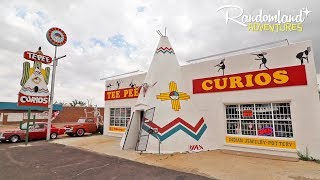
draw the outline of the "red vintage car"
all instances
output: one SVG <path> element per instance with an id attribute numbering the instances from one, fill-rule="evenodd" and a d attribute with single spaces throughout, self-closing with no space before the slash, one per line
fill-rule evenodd
<path id="1" fill-rule="evenodd" d="M 67 125 L 64 126 L 66 130 L 66 134 L 72 137 L 73 136 L 75 135 L 80 137 L 84 135 L 86 133 L 94 133 L 98 132 L 98 127 L 95 120 L 90 118 L 80 118 L 77 123 L 75 123 Z"/>
<path id="2" fill-rule="evenodd" d="M 44 139 L 46 138 L 47 130 L 47 123 L 45 122 L 35 122 L 35 124 L 31 123 L 29 125 L 29 138 L 27 139 L 32 140 Z M 14 143 L 20 141 L 24 141 L 26 137 L 26 130 L 16 129 L 12 129 L 14 130 L 10 130 L 0 131 L 0 141 L 8 141 Z M 61 135 L 65 133 L 65 130 L 66 129 L 54 127 L 52 124 L 51 129 L 51 136 L 50 134 L 51 139 L 55 139 L 59 136 L 57 135 Z M 23 125 L 22 123 L 22 129 L 26 129 L 27 125 L 25 122 Z"/>

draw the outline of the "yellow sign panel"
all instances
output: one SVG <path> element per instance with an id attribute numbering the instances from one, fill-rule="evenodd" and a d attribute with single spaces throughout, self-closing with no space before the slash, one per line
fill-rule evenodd
<path id="1" fill-rule="evenodd" d="M 110 126 L 109 129 L 109 131 L 118 132 L 125 132 L 126 128 L 126 127 L 112 126 Z"/>
<path id="2" fill-rule="evenodd" d="M 233 144 L 237 144 L 250 145 L 257 146 L 272 147 L 279 148 L 292 149 L 296 149 L 296 142 L 291 140 L 275 140 L 269 139 L 255 138 L 237 137 L 230 136 L 226 136 L 226 143 Z"/>

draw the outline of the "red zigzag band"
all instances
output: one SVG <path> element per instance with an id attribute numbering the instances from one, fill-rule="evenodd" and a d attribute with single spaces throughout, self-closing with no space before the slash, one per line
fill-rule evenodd
<path id="1" fill-rule="evenodd" d="M 172 48 L 164 47 L 160 47 L 156 50 L 161 50 L 159 49 L 164 50 L 174 50 Z"/>
<path id="2" fill-rule="evenodd" d="M 177 118 L 163 127 L 162 128 L 155 124 L 156 123 L 150 122 L 152 121 L 145 123 L 147 124 L 153 128 L 157 128 L 158 130 L 158 132 L 163 133 L 165 132 L 172 127 L 179 123 L 180 123 L 187 127 L 187 128 L 195 133 L 196 133 L 204 122 L 203 116 L 196 125 L 195 127 L 194 127 L 187 122 L 182 119 L 179 117 Z"/>

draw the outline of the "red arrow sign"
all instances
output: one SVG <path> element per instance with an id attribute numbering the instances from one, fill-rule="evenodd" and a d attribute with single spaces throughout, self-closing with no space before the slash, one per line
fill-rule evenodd
<path id="1" fill-rule="evenodd" d="M 24 58 L 28 60 L 35 61 L 39 61 L 46 64 L 50 64 L 52 62 L 52 58 L 50 56 L 38 54 L 30 51 L 25 51 L 24 54 Z"/>

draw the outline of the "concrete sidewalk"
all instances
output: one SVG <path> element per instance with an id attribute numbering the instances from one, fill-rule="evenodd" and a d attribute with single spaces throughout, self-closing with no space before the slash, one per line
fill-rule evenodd
<path id="1" fill-rule="evenodd" d="M 0 179 L 3 180 L 89 180 L 157 180 L 195 180 L 208 180 L 209 178 L 192 174 L 148 165 L 128 160 L 121 158 L 102 155 L 72 147 L 53 143 L 48 143 L 44 141 L 31 142 L 27 147 L 22 143 L 13 144 L 11 143 L 0 143 Z"/>
<path id="2" fill-rule="evenodd" d="M 90 136 L 90 137 L 58 139 L 53 141 L 53 143 L 58 143 L 100 153 L 123 158 L 147 164 L 176 170 L 201 175 L 212 178 L 225 179 L 294 179 L 298 180 L 307 179 L 320 179 L 320 165 L 313 162 L 297 161 L 298 162 L 251 157 L 241 156 L 223 152 L 218 150 L 216 151 L 209 151 L 197 153 L 175 154 L 164 155 L 152 154 L 140 154 L 134 151 L 122 151 L 119 146 L 120 138 L 104 136 Z"/>

